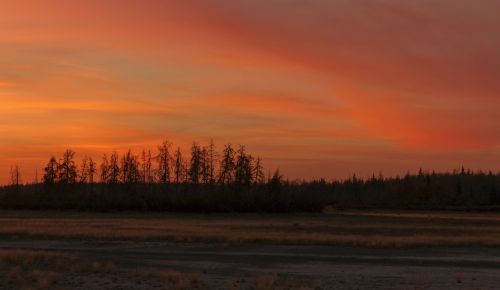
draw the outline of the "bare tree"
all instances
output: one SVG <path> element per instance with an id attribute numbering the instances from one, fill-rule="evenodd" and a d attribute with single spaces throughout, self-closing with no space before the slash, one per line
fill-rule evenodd
<path id="1" fill-rule="evenodd" d="M 152 163 L 152 157 L 151 152 L 149 149 L 146 156 L 146 182 L 149 183 L 154 183 L 154 177 Z"/>
<path id="2" fill-rule="evenodd" d="M 91 184 L 95 183 L 94 182 L 94 177 L 96 173 L 96 167 L 95 163 L 91 157 L 88 157 L 88 182 Z"/>
<path id="3" fill-rule="evenodd" d="M 130 157 L 130 149 L 127 153 L 122 156 L 120 163 L 120 178 L 122 183 L 127 183 L 127 178 L 129 174 L 129 160 L 128 160 Z"/>
<path id="4" fill-rule="evenodd" d="M 141 160 L 142 161 L 141 166 L 141 173 L 142 181 L 144 184 L 151 183 L 153 182 L 152 169 L 152 162 L 151 153 L 149 149 L 147 152 L 143 149 L 142 151 Z"/>
<path id="5" fill-rule="evenodd" d="M 188 160 L 184 159 L 180 160 L 182 161 L 181 165 L 182 171 L 181 171 L 183 175 L 182 174 L 183 179 L 182 180 L 183 183 L 189 183 L 191 182 L 189 172 L 190 163 Z"/>
<path id="6" fill-rule="evenodd" d="M 110 166 L 107 155 L 105 153 L 102 158 L 102 161 L 100 167 L 100 179 L 102 183 L 109 183 L 109 170 Z"/>
<path id="7" fill-rule="evenodd" d="M 38 184 L 39 183 L 38 172 L 38 168 L 35 168 L 34 183 L 34 184 Z"/>
<path id="8" fill-rule="evenodd" d="M 126 184 L 132 184 L 137 183 L 140 179 L 139 165 L 137 159 L 137 157 L 132 154 L 130 149 L 122 156 L 121 163 L 121 170 L 120 170 L 122 182 Z"/>
<path id="9" fill-rule="evenodd" d="M 11 180 L 11 185 L 18 186 L 20 185 L 21 181 L 21 173 L 20 169 L 18 165 L 13 165 L 15 166 L 11 166 L 10 170 Z"/>
<path id="10" fill-rule="evenodd" d="M 77 177 L 78 176 L 77 172 L 77 168 L 76 164 L 74 160 L 75 152 L 70 149 L 67 149 L 63 154 L 62 158 L 60 159 L 59 166 L 59 179 L 61 183 L 68 184 L 72 184 L 76 183 Z"/>
<path id="11" fill-rule="evenodd" d="M 210 175 L 209 158 L 208 149 L 205 145 L 201 148 L 200 157 L 200 161 L 201 179 L 202 183 L 207 184 L 211 183 L 210 182 Z"/>
<path id="12" fill-rule="evenodd" d="M 260 157 L 257 157 L 255 160 L 255 164 L 253 169 L 254 177 L 254 181 L 259 184 L 263 184 L 265 182 L 265 178 L 264 169 L 262 165 L 262 162 Z"/>
<path id="13" fill-rule="evenodd" d="M 223 185 L 232 183 L 234 180 L 234 171 L 235 167 L 234 154 L 234 150 L 231 145 L 232 144 L 227 144 L 224 148 L 220 167 L 219 182 L 219 183 Z"/>
<path id="14" fill-rule="evenodd" d="M 215 165 L 217 161 L 218 155 L 216 151 L 214 141 L 210 139 L 210 145 L 209 143 L 207 157 L 208 158 L 207 163 L 209 179 L 209 184 L 214 184 L 215 182 L 215 169 L 216 171 Z"/>
<path id="15" fill-rule="evenodd" d="M 85 156 L 82 160 L 81 162 L 80 169 L 79 179 L 80 183 L 87 183 L 88 181 L 88 168 L 87 157 Z"/>
<path id="16" fill-rule="evenodd" d="M 191 183 L 196 184 L 198 184 L 200 180 L 201 158 L 201 150 L 200 145 L 196 142 L 195 141 L 192 145 L 191 150 L 191 159 L 189 172 L 189 176 Z"/>
<path id="17" fill-rule="evenodd" d="M 172 144 L 169 141 L 165 140 L 159 147 L 158 145 L 159 155 L 157 156 L 158 166 L 158 174 L 159 182 L 163 184 L 167 184 L 170 180 L 170 160 L 171 162 L 170 148 Z"/>
<path id="18" fill-rule="evenodd" d="M 184 181 L 185 171 L 185 164 L 180 147 L 178 147 L 174 154 L 174 173 L 175 183 L 178 184 Z"/>
<path id="19" fill-rule="evenodd" d="M 240 144 L 237 154 L 235 169 L 235 183 L 239 185 L 243 185 L 248 187 L 251 185 L 253 178 L 252 160 L 252 156 L 246 153 L 245 146 L 241 145 Z"/>
<path id="20" fill-rule="evenodd" d="M 118 161 L 119 157 L 116 151 L 115 151 L 111 154 L 110 158 L 108 170 L 109 173 L 108 182 L 112 184 L 117 184 L 119 180 L 120 173 L 120 169 Z"/>
<path id="21" fill-rule="evenodd" d="M 91 157 L 87 156 L 84 156 L 81 163 L 80 170 L 80 176 L 79 174 L 80 183 L 93 183 L 94 179 L 95 171 L 95 165 Z"/>

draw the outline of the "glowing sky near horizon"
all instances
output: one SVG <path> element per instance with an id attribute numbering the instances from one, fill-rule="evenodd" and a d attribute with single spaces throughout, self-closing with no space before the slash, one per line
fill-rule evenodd
<path id="1" fill-rule="evenodd" d="M 331 1 L 323 0 L 177 0 L 99 0 L 28 0 L 10 1 L 0 0 L 0 181 L 7 181 L 10 165 L 18 164 L 28 182 L 37 167 L 39 172 L 52 153 L 58 155 L 66 148 L 72 148 L 81 156 L 88 154 L 98 159 L 105 151 L 153 148 L 164 138 L 187 148 L 192 141 L 204 143 L 213 138 L 221 149 L 223 143 L 245 144 L 252 153 L 262 156 L 268 169 L 279 168 L 289 178 L 344 177 L 356 173 L 362 176 L 380 172 L 391 175 L 422 168 L 448 170 L 464 165 L 474 169 L 500 171 L 500 1 L 440 0 L 436 1 L 346 0 Z"/>

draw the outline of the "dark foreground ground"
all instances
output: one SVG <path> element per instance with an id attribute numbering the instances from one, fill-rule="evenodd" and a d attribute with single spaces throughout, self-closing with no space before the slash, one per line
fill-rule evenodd
<path id="1" fill-rule="evenodd" d="M 2 211 L 0 215 L 0 289 L 236 289 L 240 290 L 331 289 L 468 289 L 473 290 L 500 289 L 500 215 L 495 213 L 422 212 L 388 211 L 333 211 L 322 214 L 264 215 L 252 214 L 215 214 L 211 215 L 114 213 L 108 214 L 68 212 Z"/>
<path id="2" fill-rule="evenodd" d="M 84 241 L 24 240 L 0 242 L 0 248 L 7 249 L 42 250 L 46 253 L 53 251 L 75 255 L 94 261 L 112 262 L 117 268 L 133 271 L 138 269 L 152 271 L 156 270 L 163 271 L 167 269 L 193 277 L 200 281 L 202 289 L 441 289 L 500 289 L 500 248 L 455 248 L 451 249 L 431 248 L 389 249 L 374 249 L 332 246 L 268 245 L 241 245 L 187 244 L 164 242 L 107 242 L 99 243 Z M 134 284 L 103 284 L 98 287 L 105 289 L 141 288 Z M 93 282 L 85 281 L 77 285 L 68 284 L 73 288 L 87 289 Z M 172 289 L 190 289 L 181 287 Z"/>

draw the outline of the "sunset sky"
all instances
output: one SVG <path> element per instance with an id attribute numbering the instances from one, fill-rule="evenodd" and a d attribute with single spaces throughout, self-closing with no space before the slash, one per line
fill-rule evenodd
<path id="1" fill-rule="evenodd" d="M 381 173 L 392 175 L 423 169 L 451 170 L 462 165 L 475 169 L 500 171 L 500 0 L 439 0 L 403 1 L 381 0 L 177 0 L 0 0 L 0 184 L 8 181 L 10 165 L 19 164 L 25 181 L 31 181 L 37 167 L 39 172 L 52 154 L 59 155 L 66 148 L 74 149 L 80 158 L 87 153 L 99 160 L 104 151 L 153 148 L 164 138 L 187 149 L 192 141 L 205 143 L 212 137 L 221 150 L 223 143 L 245 144 L 250 152 L 263 158 L 267 169 L 279 168 L 289 178 L 343 178 L 355 173 L 361 176 Z"/>

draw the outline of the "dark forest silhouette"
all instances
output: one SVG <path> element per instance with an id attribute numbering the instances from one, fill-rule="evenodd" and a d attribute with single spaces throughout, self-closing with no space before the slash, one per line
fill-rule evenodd
<path id="1" fill-rule="evenodd" d="M 138 156 L 129 150 L 120 156 L 117 152 L 104 155 L 98 165 L 90 156 L 84 156 L 78 165 L 75 159 L 76 153 L 69 148 L 58 158 L 51 156 L 44 169 L 42 182 L 36 181 L 30 184 L 21 184 L 21 173 L 18 166 L 11 167 L 11 184 L 0 188 L 0 209 L 68 209 L 105 211 L 120 210 L 188 211 L 199 212 L 266 212 L 321 211 L 328 205 L 338 208 L 453 209 L 496 209 L 500 202 L 500 173 L 473 172 L 464 168 L 448 173 L 425 172 L 420 170 L 418 174 L 385 178 L 381 175 L 363 179 L 354 176 L 343 181 L 327 181 L 323 179 L 308 181 L 295 181 L 285 180 L 278 170 L 266 177 L 261 158 L 251 156 L 243 145 L 234 148 L 231 144 L 226 144 L 220 154 L 212 141 L 205 147 L 194 141 L 191 147 L 189 156 L 183 156 L 181 148 L 173 148 L 172 143 L 164 140 L 155 153 L 145 149 Z"/>

